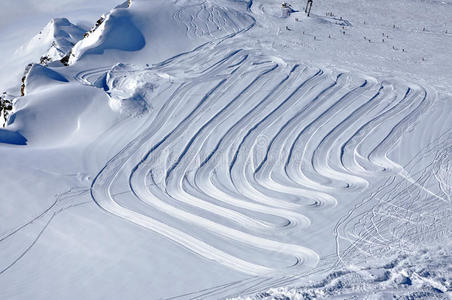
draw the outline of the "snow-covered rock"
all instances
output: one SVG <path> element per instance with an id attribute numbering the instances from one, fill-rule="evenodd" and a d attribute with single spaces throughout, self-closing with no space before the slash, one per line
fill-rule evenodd
<path id="1" fill-rule="evenodd" d="M 0 94 L 0 125 L 1 127 L 5 127 L 6 124 L 9 116 L 13 108 L 12 105 L 13 100 L 5 93 L 4 92 L 1 96 Z"/>
<path id="2" fill-rule="evenodd" d="M 26 45 L 20 48 L 16 53 L 19 55 L 31 55 L 37 58 L 34 62 L 38 62 L 42 64 L 46 64 L 53 61 L 59 60 L 68 54 L 72 48 L 78 41 L 82 39 L 86 29 L 71 23 L 67 18 L 54 18 Z"/>
<path id="3" fill-rule="evenodd" d="M 51 84 L 52 88 L 57 83 L 65 83 L 69 82 L 64 76 L 58 73 L 58 72 L 47 67 L 39 64 L 33 64 L 27 72 L 26 76 L 24 80 L 24 86 L 23 90 L 25 95 L 40 89 L 44 89 Z"/>

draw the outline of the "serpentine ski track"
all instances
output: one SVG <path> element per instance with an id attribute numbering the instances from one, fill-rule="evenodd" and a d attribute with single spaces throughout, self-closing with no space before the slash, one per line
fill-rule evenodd
<path id="1" fill-rule="evenodd" d="M 308 228 L 312 221 L 303 212 L 329 209 L 337 204 L 336 193 L 346 190 L 358 190 L 369 186 L 366 177 L 373 174 L 402 168 L 387 158 L 387 154 L 396 146 L 402 132 L 416 120 L 428 107 L 432 97 L 428 91 L 420 86 L 396 80 L 379 81 L 373 78 L 335 72 L 302 65 L 284 65 L 248 50 L 239 49 L 231 51 L 218 50 L 206 52 L 202 48 L 152 68 L 130 67 L 138 74 L 170 74 L 175 65 L 186 65 L 203 57 L 208 58 L 204 66 L 185 74 L 185 78 L 163 83 L 154 93 L 151 100 L 153 109 L 139 135 L 109 161 L 92 182 L 91 196 L 101 208 L 113 214 L 163 235 L 197 254 L 243 272 L 254 275 L 266 275 L 274 273 L 299 274 L 313 269 L 319 261 L 319 255 L 312 249 L 277 239 L 285 232 Z M 126 179 L 129 192 L 138 204 L 120 203 L 112 191 Z M 279 258 L 262 263 L 243 258 L 251 252 L 278 253 Z M 154 217 L 156 212 L 174 220 L 174 227 Z M 231 254 L 224 245 L 238 245 Z"/>

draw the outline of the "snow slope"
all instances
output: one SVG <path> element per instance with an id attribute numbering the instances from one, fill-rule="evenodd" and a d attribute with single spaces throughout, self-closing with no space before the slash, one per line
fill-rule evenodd
<path id="1" fill-rule="evenodd" d="M 25 67 L 30 63 L 39 63 L 40 57 L 45 55 L 51 44 L 54 40 L 52 36 L 47 35 L 43 35 L 45 28 L 51 29 L 51 19 L 67 19 L 73 24 L 84 31 L 91 27 L 97 18 L 119 3 L 117 0 L 99 0 L 95 1 L 85 0 L 63 0 L 59 1 L 51 0 L 43 0 L 39 1 L 29 0 L 22 0 L 18 1 L 5 1 L 1 2 L 0 17 L 0 63 L 0 68 L 9 72 L 0 72 L 0 91 L 8 90 L 14 95 L 18 95 L 17 91 L 20 87 L 19 81 L 23 75 Z M 39 40 L 30 48 L 31 40 Z M 68 40 L 67 36 L 63 35 L 60 38 Z M 77 40 L 70 39 L 73 43 Z"/>
<path id="2" fill-rule="evenodd" d="M 52 61 L 59 60 L 68 54 L 69 52 L 76 43 L 83 38 L 85 31 L 84 29 L 71 23 L 67 18 L 57 18 L 50 21 L 39 34 L 34 37 L 26 46 L 18 49 L 18 52 L 30 55 L 34 55 L 31 53 L 44 53 L 42 61 L 44 63 Z M 38 58 L 33 58 L 37 61 L 38 61 Z"/>
<path id="3" fill-rule="evenodd" d="M 65 19 L 55 20 L 42 31 L 61 45 L 75 44 L 52 58 L 68 57 L 44 66 L 32 64 L 23 80 L 25 96 L 16 98 L 8 126 L 0 131 L 3 181 L 0 208 L 0 298 L 11 299 L 100 299 L 214 299 L 239 296 L 259 299 L 320 298 L 449 297 L 451 292 L 449 270 L 451 227 L 451 90 L 452 67 L 448 50 L 452 46 L 450 1 L 359 1 L 315 2 L 311 18 L 298 11 L 288 14 L 274 1 L 208 0 L 154 1 L 136 0 L 124 3 L 107 12 L 85 37 Z M 39 37 L 32 40 L 33 52 L 47 51 L 47 39 L 41 46 Z M 416 15 L 419 10 L 429 11 L 428 18 Z M 58 24 L 71 30 L 53 30 Z M 294 10 L 302 10 L 300 3 L 293 3 Z"/>

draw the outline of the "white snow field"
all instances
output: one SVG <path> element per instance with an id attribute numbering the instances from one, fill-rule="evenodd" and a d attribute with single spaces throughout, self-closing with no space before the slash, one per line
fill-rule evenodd
<path id="1" fill-rule="evenodd" d="M 108 1 L 44 0 L 33 13 L 20 11 L 20 4 L 5 4 L 0 15 L 1 57 L 0 93 L 14 104 L 5 128 L 0 128 L 0 299 L 448 299 L 452 297 L 452 0 L 418 0 L 315 0 L 310 18 L 304 14 L 305 1 L 292 1 L 292 12 L 274 0 L 156 0 Z"/>

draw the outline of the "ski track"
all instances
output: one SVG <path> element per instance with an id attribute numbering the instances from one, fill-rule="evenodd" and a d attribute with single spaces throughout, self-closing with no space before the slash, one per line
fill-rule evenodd
<path id="1" fill-rule="evenodd" d="M 0 277 L 23 258 L 35 245 L 57 215 L 68 209 L 91 203 L 91 201 L 87 201 L 81 197 L 89 192 L 89 189 L 81 187 L 73 188 L 66 192 L 55 195 L 55 201 L 46 209 L 40 214 L 24 224 L 7 232 L 0 236 L 0 243 L 6 243 L 21 232 L 25 232 L 24 236 L 31 235 L 33 240 L 25 239 L 24 244 L 18 252 L 16 257 L 6 258 L 2 265 L 0 265 Z"/>
<path id="2" fill-rule="evenodd" d="M 413 124 L 428 107 L 433 97 L 421 86 L 399 80 L 381 81 L 374 78 L 298 65 L 282 65 L 252 51 L 241 49 L 229 51 L 222 47 L 201 47 L 149 68 L 140 69 L 136 72 L 155 72 L 175 75 L 176 80 L 166 83 L 152 100 L 154 110 L 150 113 L 141 133 L 108 162 L 92 183 L 91 194 L 95 202 L 106 211 L 165 236 L 196 254 L 250 275 L 291 274 L 302 274 L 313 269 L 319 263 L 319 255 L 312 249 L 289 243 L 282 238 L 285 232 L 296 230 L 309 230 L 311 222 L 304 212 L 326 209 L 333 209 L 338 203 L 335 193 L 359 191 L 368 186 L 367 178 L 375 174 L 393 172 L 402 174 L 403 168 L 387 158 L 387 154 L 396 146 L 403 131 Z M 84 84 L 94 84 L 107 69 L 97 69 L 75 76 Z M 251 261 L 245 257 L 250 253 L 279 253 L 280 259 L 274 262 Z M 128 184 L 127 201 L 118 201 L 111 190 Z M 177 75 L 177 65 L 193 65 L 193 70 Z M 205 61 L 204 68 L 194 62 L 201 58 Z M 228 245 L 237 245 L 230 254 Z M 165 218 L 173 221 L 164 223 Z M 133 210 L 139 204 L 140 210 Z"/>
<path id="3" fill-rule="evenodd" d="M 289 63 L 261 54 L 238 42 L 234 37 L 252 28 L 255 24 L 253 17 L 230 8 L 204 3 L 186 6 L 172 14 L 173 21 L 185 27 L 188 38 L 201 39 L 206 36 L 213 41 L 149 67 L 129 66 L 121 75 L 121 68 L 111 73 L 112 66 L 90 69 L 73 75 L 80 83 L 106 89 L 105 78 L 119 76 L 139 77 L 145 74 L 167 74 L 171 80 L 159 82 L 158 88 L 144 96 L 152 109 L 133 139 L 103 167 L 91 183 L 91 196 L 98 206 L 112 214 L 160 234 L 198 255 L 250 275 L 299 276 L 312 270 L 318 265 L 320 257 L 315 250 L 288 242 L 285 236 L 296 231 L 303 233 L 311 230 L 312 217 L 317 211 L 332 210 L 339 204 L 337 195 L 362 191 L 369 186 L 369 177 L 392 174 L 414 185 L 419 184 L 403 167 L 387 157 L 398 144 L 402 133 L 410 129 L 436 98 L 436 94 L 419 85 L 395 79 L 381 80 L 367 76 Z M 369 217 L 375 230 L 371 235 L 381 242 L 377 217 Z M 120 89 L 121 81 L 117 80 L 114 89 Z M 343 235 L 348 236 L 353 230 L 346 229 Z M 367 232 L 360 240 L 369 240 Z M 188 71 L 179 66 L 191 66 Z M 266 259 L 269 252 L 274 258 Z M 250 0 L 248 10 L 254 5 Z M 250 252 L 256 255 L 250 260 Z"/>
<path id="4" fill-rule="evenodd" d="M 7 245 L 17 242 L 16 235 L 24 237 L 15 253 L 6 257 L 0 267 L 1 277 L 30 252 L 57 216 L 63 211 L 89 203 L 83 196 L 88 193 L 97 206 L 107 213 L 165 237 L 193 254 L 251 276 L 245 279 L 166 299 L 210 299 L 254 294 L 276 286 L 287 286 L 310 274 L 321 274 L 339 267 L 364 265 L 368 257 L 387 257 L 416 251 L 419 244 L 451 239 L 450 205 L 452 197 L 451 171 L 452 131 L 438 130 L 443 134 L 424 147 L 409 163 L 402 165 L 390 159 L 405 133 L 411 131 L 439 98 L 435 90 L 402 79 L 376 78 L 361 74 L 318 67 L 263 54 L 250 44 L 235 37 L 257 25 L 253 16 L 231 8 L 214 5 L 207 0 L 191 5 L 184 5 L 172 15 L 172 21 L 186 29 L 187 38 L 201 42 L 198 47 L 150 66 L 120 64 L 76 71 L 71 76 L 80 84 L 102 89 L 109 97 L 111 91 L 138 91 L 150 109 L 140 116 L 140 125 L 130 136 L 122 128 L 123 123 L 116 124 L 86 150 L 85 157 L 89 158 L 105 144 L 120 143 L 125 146 L 108 161 L 93 179 L 90 187 L 76 187 L 55 196 L 55 201 L 34 218 L 0 235 L 0 243 Z M 303 244 L 305 234 L 309 237 L 321 232 L 316 216 L 323 218 L 333 215 L 335 210 L 348 195 L 354 201 L 345 215 L 337 217 L 331 225 L 335 240 L 328 254 Z M 334 280 L 354 273 L 348 270 L 335 272 L 314 288 L 332 285 Z M 255 16 L 264 13 L 264 6 L 255 7 L 249 0 L 247 10 L 255 10 Z"/>
<path id="5" fill-rule="evenodd" d="M 389 177 L 385 183 L 372 195 L 361 202 L 345 217 L 336 226 L 337 245 L 344 244 L 344 250 L 338 249 L 338 257 L 342 260 L 350 260 L 358 257 L 371 255 L 375 256 L 381 253 L 404 253 L 415 250 L 420 241 L 427 244 L 433 240 L 450 240 L 450 173 L 451 169 L 449 159 L 452 152 L 452 134 L 450 130 L 422 150 L 405 168 L 396 175 Z M 430 162 L 424 167 L 418 170 L 415 163 L 419 160 Z"/>

